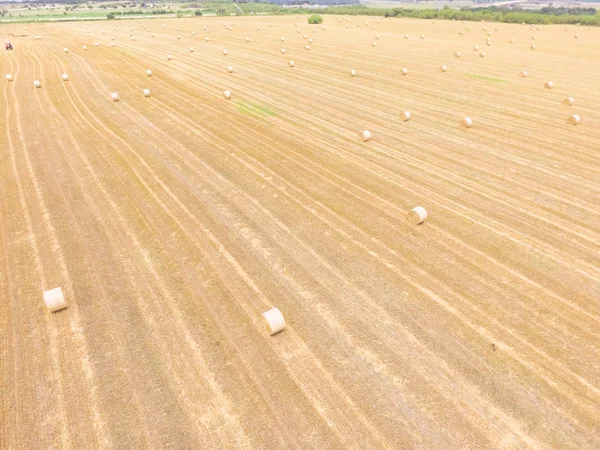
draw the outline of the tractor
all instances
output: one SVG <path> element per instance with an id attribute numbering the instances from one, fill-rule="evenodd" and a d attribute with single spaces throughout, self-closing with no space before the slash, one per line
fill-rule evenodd
<path id="1" fill-rule="evenodd" d="M 5 44 L 5 49 L 8 50 L 13 50 L 13 47 L 11 43 L 9 42 L 11 41 L 6 41 Z"/>

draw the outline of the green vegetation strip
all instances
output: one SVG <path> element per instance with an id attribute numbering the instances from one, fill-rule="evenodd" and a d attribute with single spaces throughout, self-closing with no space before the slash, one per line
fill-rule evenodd
<path id="1" fill-rule="evenodd" d="M 509 82 L 506 80 L 490 77 L 480 75 L 470 74 L 465 74 L 465 76 L 466 76 L 473 79 L 478 79 L 486 81 L 496 82 L 500 83 L 504 83 L 508 84 Z"/>
<path id="2" fill-rule="evenodd" d="M 249 102 L 243 101 L 237 101 L 235 104 L 235 109 L 244 114 L 259 116 L 276 116 L 275 112 L 268 108 L 260 105 Z"/>

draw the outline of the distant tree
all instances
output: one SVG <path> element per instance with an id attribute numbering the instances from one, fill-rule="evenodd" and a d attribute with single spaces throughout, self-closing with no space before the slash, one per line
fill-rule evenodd
<path id="1" fill-rule="evenodd" d="M 111 13 L 108 13 L 106 17 L 107 17 L 108 20 L 112 20 L 115 19 L 116 16 L 114 12 L 109 12 Z"/>
<path id="2" fill-rule="evenodd" d="M 319 15 L 318 15 L 314 14 L 316 15 L 311 15 L 308 19 L 308 23 L 311 24 L 321 24 L 323 21 L 322 17 Z"/>
<path id="3" fill-rule="evenodd" d="M 202 16 L 202 14 L 201 10 L 197 9 L 196 9 L 194 13 L 195 16 Z"/>

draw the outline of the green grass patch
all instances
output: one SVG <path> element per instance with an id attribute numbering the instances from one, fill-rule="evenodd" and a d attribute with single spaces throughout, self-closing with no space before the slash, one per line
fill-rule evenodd
<path id="1" fill-rule="evenodd" d="M 506 80 L 486 76 L 471 74 L 466 74 L 464 75 L 472 79 L 477 79 L 487 81 L 502 83 L 508 84 L 510 83 Z"/>
<path id="2" fill-rule="evenodd" d="M 244 114 L 255 116 L 263 117 L 272 116 L 278 115 L 272 110 L 267 107 L 263 106 L 253 103 L 245 101 L 236 101 L 235 106 L 236 110 Z"/>

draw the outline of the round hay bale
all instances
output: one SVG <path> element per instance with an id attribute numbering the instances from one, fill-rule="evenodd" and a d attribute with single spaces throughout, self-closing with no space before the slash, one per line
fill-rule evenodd
<path id="1" fill-rule="evenodd" d="M 67 48 L 65 48 L 63 49 L 64 53 L 69 53 L 69 49 Z"/>
<path id="2" fill-rule="evenodd" d="M 231 92 L 227 90 L 223 93 L 225 99 L 230 99 L 231 97 Z"/>
<path id="3" fill-rule="evenodd" d="M 410 120 L 411 116 L 411 113 L 407 111 L 406 111 L 402 113 L 401 116 L 402 121 L 406 121 Z"/>
<path id="4" fill-rule="evenodd" d="M 195 36 L 195 31 L 192 31 L 191 34 L 193 36 Z"/>
<path id="5" fill-rule="evenodd" d="M 307 51 L 310 50 L 310 46 L 308 45 L 306 45 L 305 48 Z"/>
<path id="6" fill-rule="evenodd" d="M 417 225 L 422 223 L 427 219 L 428 215 L 428 214 L 424 207 L 418 206 L 409 211 L 408 214 L 408 218 L 413 224 Z"/>
<path id="7" fill-rule="evenodd" d="M 545 83 L 545 87 L 548 89 L 552 89 L 554 87 L 554 83 L 552 81 L 548 81 Z"/>
<path id="8" fill-rule="evenodd" d="M 248 37 L 246 37 L 245 40 L 248 44 L 250 42 L 250 38 Z"/>
<path id="9" fill-rule="evenodd" d="M 7 81 L 13 81 L 13 77 L 12 74 L 6 74 L 5 76 Z"/>
<path id="10" fill-rule="evenodd" d="M 228 55 L 228 51 L 225 49 L 222 51 L 223 55 Z"/>
<path id="11" fill-rule="evenodd" d="M 297 29 L 297 33 L 301 33 L 301 30 L 299 29 Z"/>
<path id="12" fill-rule="evenodd" d="M 537 45 L 533 44 L 529 47 L 533 50 L 537 49 L 536 48 L 536 46 Z"/>
<path id="13" fill-rule="evenodd" d="M 283 47 L 281 50 L 282 55 L 283 54 L 287 53 L 286 52 L 286 51 Z"/>
<path id="14" fill-rule="evenodd" d="M 205 41 L 209 41 L 209 37 L 205 37 Z"/>
<path id="15" fill-rule="evenodd" d="M 181 36 L 179 35 L 177 35 L 177 39 L 180 40 L 181 38 Z"/>
<path id="16" fill-rule="evenodd" d="M 487 46 L 491 46 L 492 44 L 491 40 L 488 40 L 486 43 Z"/>
<path id="17" fill-rule="evenodd" d="M 233 73 L 233 68 L 232 66 L 228 66 L 227 69 L 228 73 Z"/>
<path id="18" fill-rule="evenodd" d="M 485 58 L 486 54 L 484 51 L 482 51 L 479 56 L 481 57 L 479 58 Z"/>
<path id="19" fill-rule="evenodd" d="M 562 102 L 565 104 L 569 106 L 572 106 L 574 103 L 574 98 L 572 97 L 568 97 Z"/>
<path id="20" fill-rule="evenodd" d="M 154 33 L 151 33 L 150 36 L 152 39 L 154 37 Z"/>
<path id="21" fill-rule="evenodd" d="M 349 28 L 349 25 L 347 24 L 346 23 L 345 28 Z"/>
<path id="22" fill-rule="evenodd" d="M 166 59 L 168 60 L 172 60 L 172 55 L 168 55 L 170 54 L 166 55 Z"/>
<path id="23" fill-rule="evenodd" d="M 65 299 L 61 288 L 58 287 L 53 289 L 45 291 L 43 294 L 43 299 L 46 306 L 50 312 L 55 312 L 67 308 L 67 304 Z"/>
<path id="24" fill-rule="evenodd" d="M 294 67 L 295 63 L 294 65 L 294 61 L 289 61 L 289 67 Z"/>
<path id="25" fill-rule="evenodd" d="M 509 41 L 511 44 L 515 42 L 515 39 L 513 38 L 512 37 Z"/>
<path id="26" fill-rule="evenodd" d="M 143 89 L 143 93 L 144 97 L 150 97 L 151 93 L 150 95 L 150 90 L 148 89 Z"/>
<path id="27" fill-rule="evenodd" d="M 455 51 L 455 56 L 458 57 L 462 56 L 461 55 L 461 54 L 458 50 L 456 53 Z"/>
<path id="28" fill-rule="evenodd" d="M 357 74 L 356 70 L 350 70 L 350 75 L 351 77 L 355 77 Z"/>
<path id="29" fill-rule="evenodd" d="M 580 123 L 580 116 L 578 115 L 573 115 L 569 117 L 569 120 L 571 124 L 575 125 L 579 123 Z"/>
<path id="30" fill-rule="evenodd" d="M 192 47 L 190 47 L 189 50 L 190 52 L 194 52 L 194 48 Z"/>
<path id="31" fill-rule="evenodd" d="M 261 314 L 261 319 L 266 330 L 269 335 L 271 336 L 281 331 L 285 328 L 285 321 L 283 316 L 281 312 L 277 308 L 273 308 L 268 311 Z"/>
<path id="32" fill-rule="evenodd" d="M 528 75 L 527 71 L 523 70 L 522 72 L 521 70 L 521 76 L 524 78 L 526 78 Z"/>
<path id="33" fill-rule="evenodd" d="M 147 69 L 146 71 L 146 75 L 149 77 L 153 75 L 153 73 L 151 69 Z"/>
<path id="34" fill-rule="evenodd" d="M 134 41 L 135 41 L 135 37 L 132 37 L 131 40 Z"/>
<path id="35" fill-rule="evenodd" d="M 425 39 L 425 35 L 423 34 L 421 34 L 420 37 L 420 39 Z"/>
<path id="36" fill-rule="evenodd" d="M 303 36 L 303 39 L 307 39 L 307 35 L 305 33 Z"/>
<path id="37" fill-rule="evenodd" d="M 576 39 L 580 37 L 579 33 L 578 33 L 574 35 L 574 39 L 575 37 Z"/>
<path id="38" fill-rule="evenodd" d="M 114 42 L 111 42 L 110 45 L 112 47 L 116 46 L 115 45 Z"/>
<path id="39" fill-rule="evenodd" d="M 113 102 L 116 102 L 120 100 L 120 98 L 118 94 L 114 92 L 112 93 L 111 94 L 111 98 Z"/>
<path id="40" fill-rule="evenodd" d="M 402 68 L 401 71 L 402 75 L 406 75 L 408 72 L 409 71 L 405 68 Z"/>
<path id="41" fill-rule="evenodd" d="M 404 37 L 405 39 L 409 39 L 409 35 L 407 34 L 405 34 Z"/>
<path id="42" fill-rule="evenodd" d="M 375 37 L 377 41 L 378 40 L 380 39 L 380 35 L 377 34 Z"/>
<path id="43" fill-rule="evenodd" d="M 94 46 L 97 47 L 98 47 L 99 43 L 98 45 L 98 42 L 94 42 Z"/>
<path id="44" fill-rule="evenodd" d="M 478 51 L 479 49 L 478 45 L 476 45 L 473 47 L 474 51 Z"/>
<path id="45" fill-rule="evenodd" d="M 377 44 L 374 40 L 372 43 L 372 47 L 376 47 Z"/>
<path id="46" fill-rule="evenodd" d="M 489 32 L 488 31 L 487 36 L 491 36 L 492 34 L 493 33 Z"/>
<path id="47" fill-rule="evenodd" d="M 34 80 L 34 87 L 37 88 L 41 88 L 41 84 L 40 80 Z"/>
<path id="48" fill-rule="evenodd" d="M 261 31 L 261 27 L 259 25 L 257 28 L 258 31 Z"/>
<path id="49" fill-rule="evenodd" d="M 371 138 L 372 137 L 370 132 L 366 130 L 360 132 L 360 137 L 361 141 L 365 142 L 370 140 Z"/>
<path id="50" fill-rule="evenodd" d="M 312 39 L 308 39 L 308 42 L 309 44 L 313 42 L 313 40 Z"/>
<path id="51" fill-rule="evenodd" d="M 532 35 L 531 38 L 531 40 L 536 40 L 536 35 Z"/>
<path id="52" fill-rule="evenodd" d="M 283 37 L 282 36 L 280 40 L 282 41 L 280 42 L 283 42 L 285 41 L 285 38 Z"/>
<path id="53" fill-rule="evenodd" d="M 447 67 L 446 65 L 442 65 L 441 64 L 440 69 L 442 72 L 446 72 L 447 71 Z"/>
<path id="54" fill-rule="evenodd" d="M 461 124 L 466 128 L 470 128 L 472 125 L 472 119 L 468 118 L 464 118 L 463 120 L 462 118 Z"/>
<path id="55" fill-rule="evenodd" d="M 64 81 L 68 81 L 69 79 L 69 78 L 68 74 L 64 73 L 61 76 L 62 80 Z"/>
<path id="56" fill-rule="evenodd" d="M 459 30 L 458 34 L 461 35 L 463 35 L 463 30 Z"/>
<path id="57" fill-rule="evenodd" d="M 114 36 L 110 36 L 112 37 L 109 39 L 114 41 Z"/>

